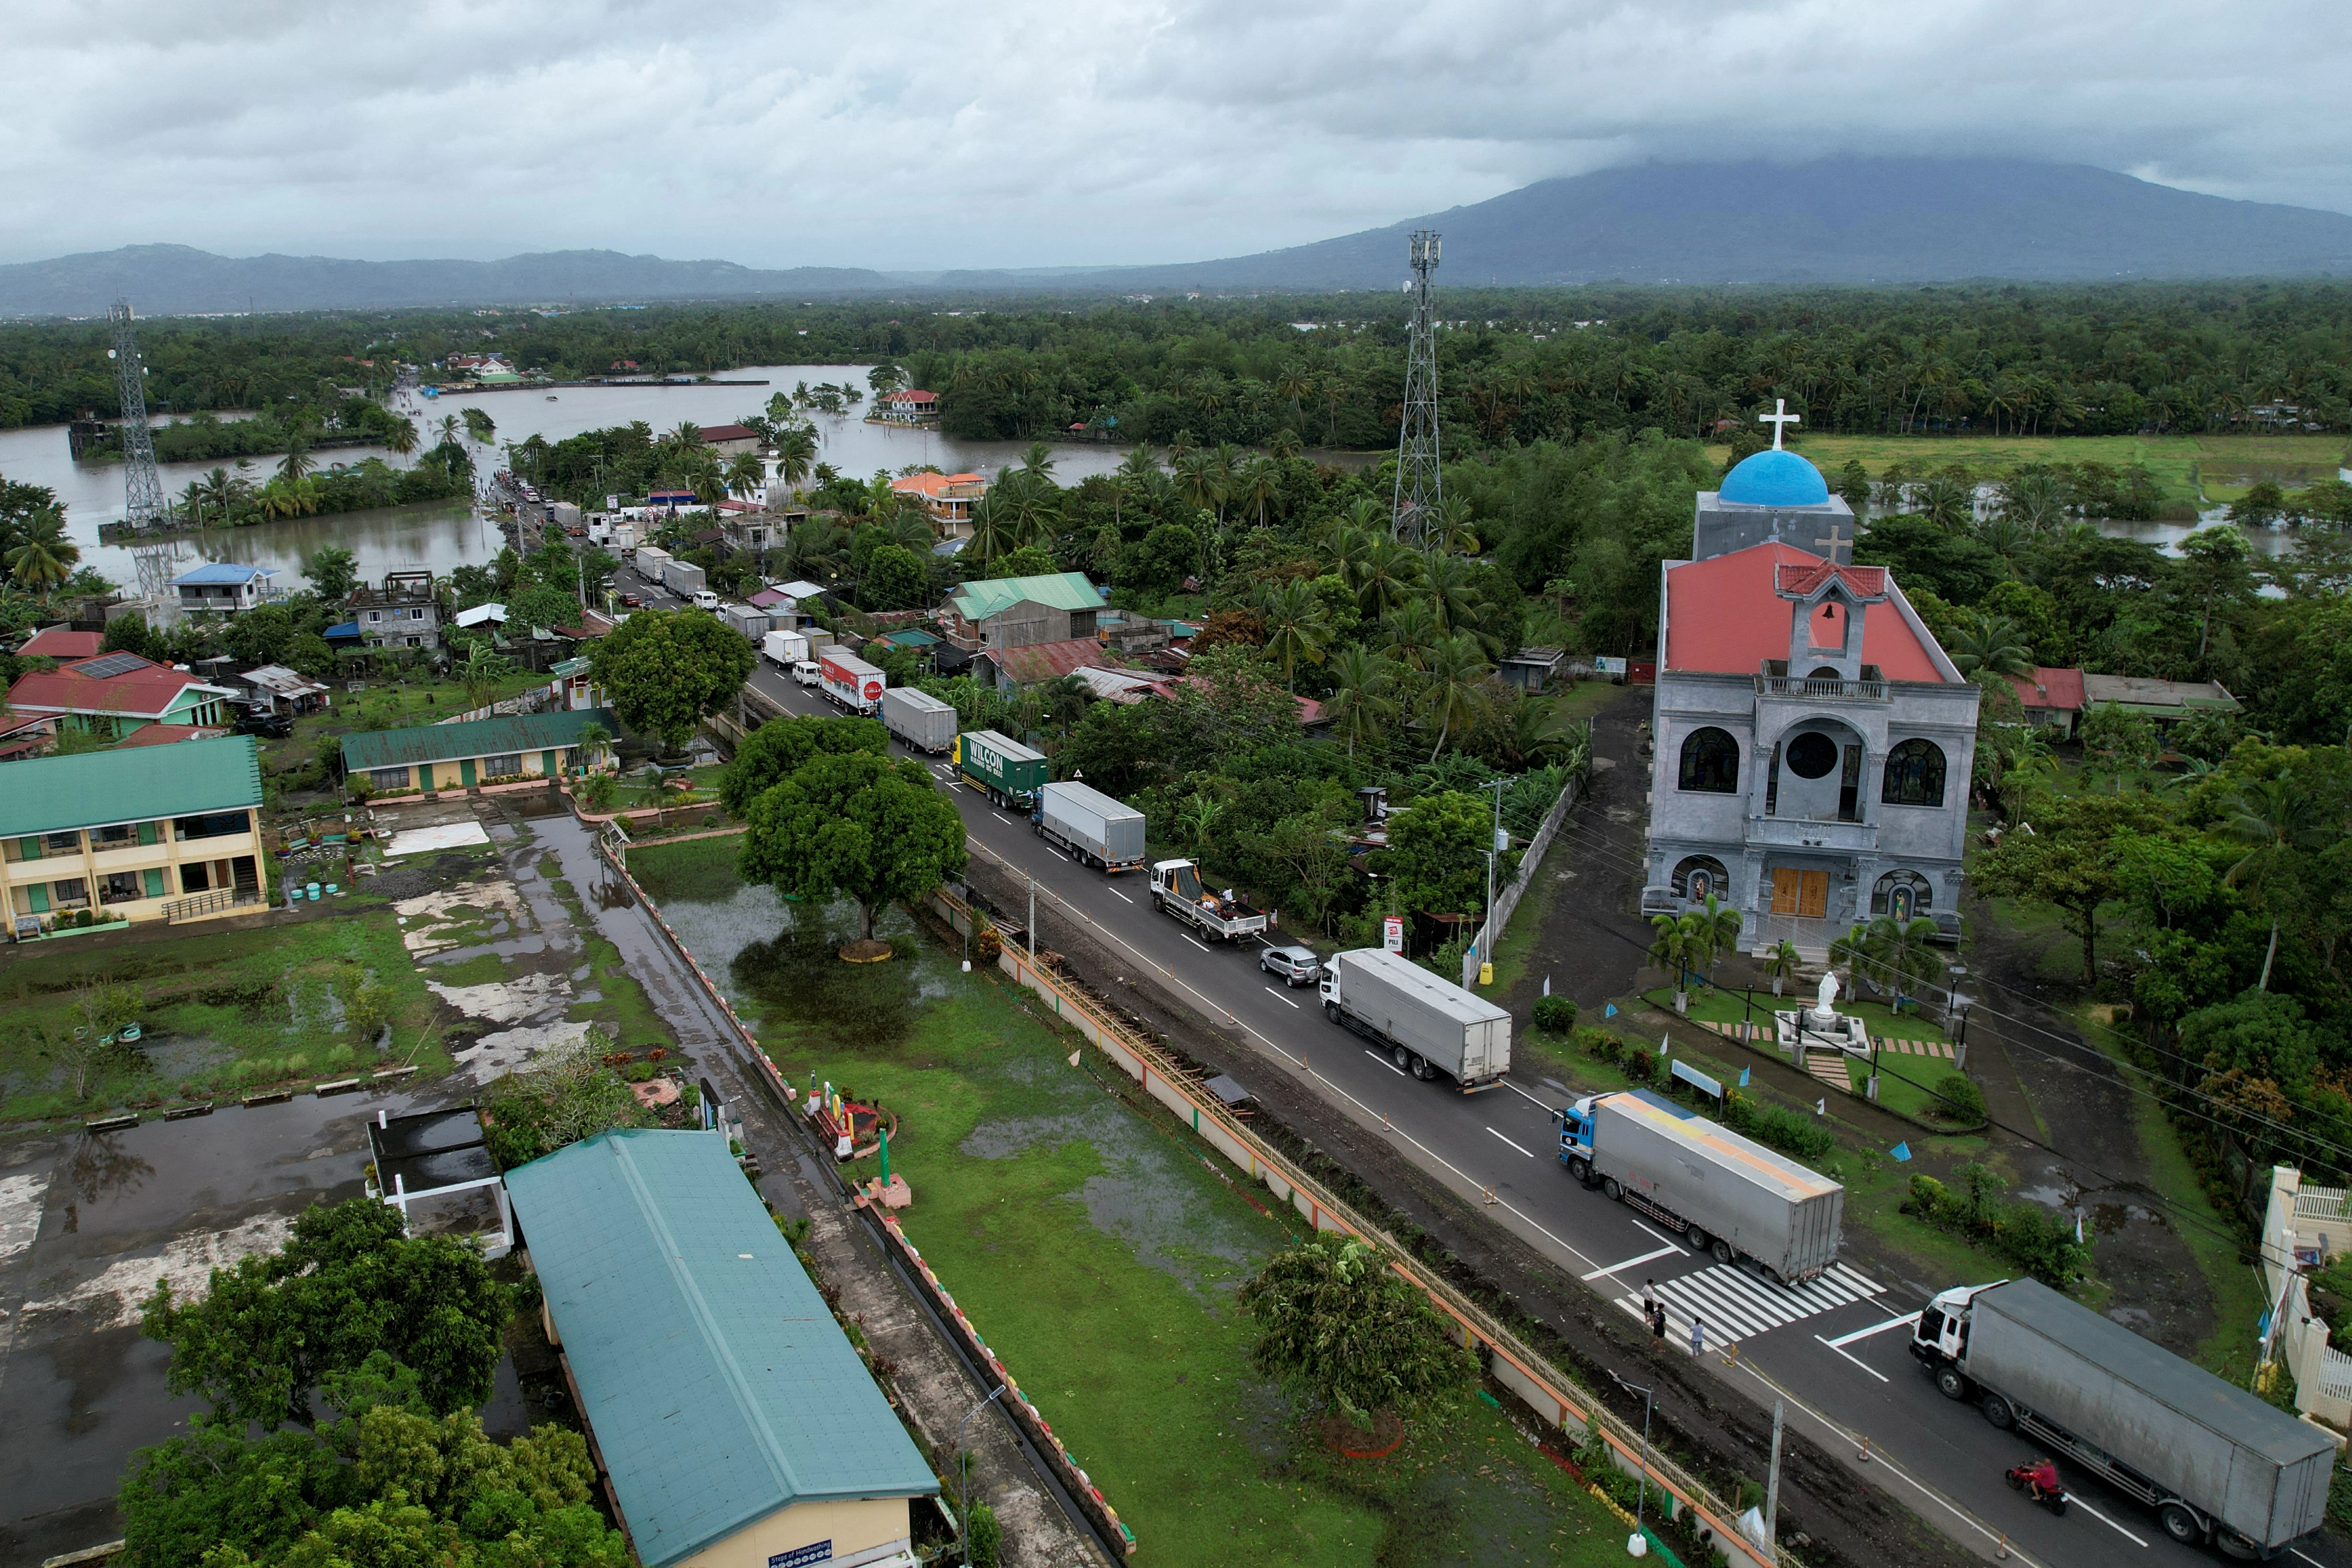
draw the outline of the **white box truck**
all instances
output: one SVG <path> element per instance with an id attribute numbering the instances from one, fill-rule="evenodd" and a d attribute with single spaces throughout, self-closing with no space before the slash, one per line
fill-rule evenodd
<path id="1" fill-rule="evenodd" d="M 870 716 L 879 708 L 887 681 L 882 670 L 835 648 L 827 650 L 819 659 L 820 689 L 824 696 L 852 713 Z"/>
<path id="2" fill-rule="evenodd" d="M 1585 1097 L 1558 1113 L 1561 1125 L 1559 1159 L 1577 1180 L 1637 1209 L 1723 1263 L 1748 1260 L 1769 1278 L 1788 1285 L 1810 1281 L 1834 1262 L 1842 1239 L 1843 1185 L 1646 1089 Z"/>
<path id="3" fill-rule="evenodd" d="M 2166 1351 L 2131 1330 L 2036 1281 L 2026 1279 L 1943 1291 L 1921 1313 L 1909 1348 L 1951 1400 L 1973 1400 L 1994 1427 L 2028 1435 L 2035 1447 L 2091 1470 L 2152 1510 L 2165 1533 L 2185 1545 L 2213 1542 L 2230 1557 L 2276 1557 L 2322 1526 L 2336 1453 L 2332 1436 Z"/>
<path id="4" fill-rule="evenodd" d="M 664 572 L 672 558 L 665 549 L 645 543 L 637 547 L 632 559 L 633 569 L 648 587 L 658 590 L 664 587 Z"/>
<path id="5" fill-rule="evenodd" d="M 958 714 L 953 706 L 915 688 L 886 688 L 881 699 L 881 716 L 887 731 L 909 747 L 934 754 L 944 754 L 953 748 L 957 734 Z"/>
<path id="6" fill-rule="evenodd" d="M 663 568 L 663 584 L 669 591 L 683 598 L 692 600 L 707 589 L 706 574 L 700 566 L 673 558 L 665 563 Z"/>
<path id="7" fill-rule="evenodd" d="M 1108 873 L 1138 868 L 1144 865 L 1146 821 L 1143 813 L 1081 783 L 1050 783 L 1038 789 L 1031 815 L 1034 831 L 1050 842 Z"/>
<path id="8" fill-rule="evenodd" d="M 809 657 L 808 638 L 796 632 L 771 630 L 762 640 L 762 656 L 769 662 L 782 669 L 788 670 Z"/>
<path id="9" fill-rule="evenodd" d="M 1505 1010 L 1383 949 L 1360 949 L 1338 953 L 1327 963 L 1319 989 L 1326 1016 L 1378 1045 L 1404 1071 L 1426 1081 L 1443 1072 L 1465 1094 L 1500 1086 L 1510 1063 L 1511 1016 Z"/>
<path id="10" fill-rule="evenodd" d="M 1155 863 L 1151 868 L 1150 883 L 1154 908 L 1196 928 L 1212 940 L 1230 941 L 1265 931 L 1268 923 L 1266 913 L 1233 898 L 1205 889 L 1195 863 L 1182 858 Z"/>

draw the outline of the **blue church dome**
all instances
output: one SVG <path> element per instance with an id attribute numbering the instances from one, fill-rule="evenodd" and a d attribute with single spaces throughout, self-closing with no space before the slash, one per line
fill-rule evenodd
<path id="1" fill-rule="evenodd" d="M 1787 449 L 1766 449 L 1753 454 L 1734 467 L 1720 487 L 1719 497 L 1722 501 L 1771 507 L 1824 505 L 1830 496 L 1824 477 L 1810 461 Z"/>

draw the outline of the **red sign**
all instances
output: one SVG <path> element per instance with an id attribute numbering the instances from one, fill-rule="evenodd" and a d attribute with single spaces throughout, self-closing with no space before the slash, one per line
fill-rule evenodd
<path id="1" fill-rule="evenodd" d="M 1404 947 L 1404 920 L 1398 916 L 1389 916 L 1384 919 L 1384 944 L 1386 951 L 1394 953 L 1402 953 Z"/>
<path id="2" fill-rule="evenodd" d="M 869 680 L 865 684 L 864 692 L 866 700 L 878 701 L 883 690 L 883 683 L 878 680 Z"/>

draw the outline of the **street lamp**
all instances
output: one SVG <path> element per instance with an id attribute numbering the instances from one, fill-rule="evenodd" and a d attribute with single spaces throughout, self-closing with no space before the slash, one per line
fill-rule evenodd
<path id="1" fill-rule="evenodd" d="M 1636 1531 L 1627 1542 L 1628 1554 L 1639 1558 L 1646 1555 L 1648 1548 L 1643 1521 L 1645 1510 L 1647 1467 L 1650 1440 L 1650 1425 L 1653 1404 L 1652 1388 L 1631 1384 L 1612 1370 L 1610 1375 L 1621 1387 L 1631 1393 L 1640 1393 L 1644 1397 L 1644 1417 L 1643 1432 L 1643 1454 L 1637 1483 Z"/>
<path id="2" fill-rule="evenodd" d="M 960 1471 L 958 1540 L 959 1557 L 967 1568 L 971 1563 L 968 1535 L 969 1508 L 969 1454 L 963 1446 L 963 1436 L 970 1420 L 982 1409 L 998 1399 L 1005 1391 L 1005 1385 L 1000 1383 L 995 1389 L 971 1408 L 959 1425 L 956 1444 Z"/>

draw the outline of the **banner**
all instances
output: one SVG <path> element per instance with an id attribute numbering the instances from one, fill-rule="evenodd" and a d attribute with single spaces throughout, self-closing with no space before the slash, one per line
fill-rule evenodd
<path id="1" fill-rule="evenodd" d="M 1404 920 L 1398 916 L 1391 916 L 1384 919 L 1384 945 L 1387 952 L 1402 954 L 1404 947 Z"/>

